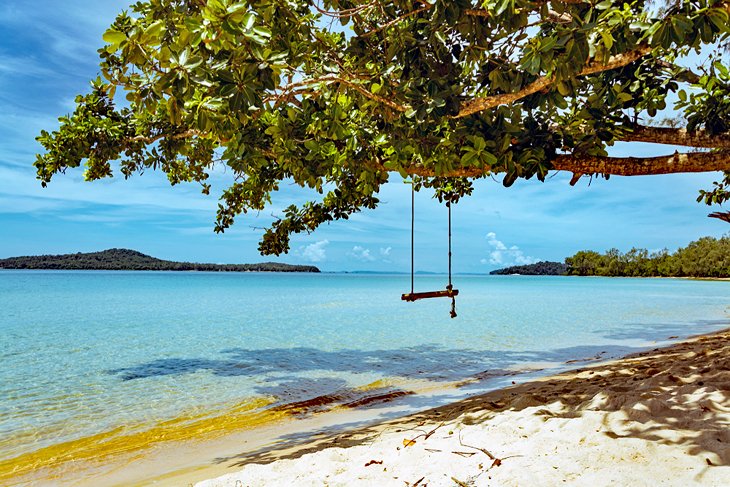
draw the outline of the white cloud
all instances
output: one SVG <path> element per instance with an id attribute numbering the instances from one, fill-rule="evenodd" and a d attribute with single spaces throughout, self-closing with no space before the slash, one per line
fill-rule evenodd
<path id="1" fill-rule="evenodd" d="M 357 260 L 363 262 L 370 262 L 381 261 L 385 263 L 390 263 L 389 259 L 392 251 L 392 247 L 380 247 L 377 253 L 372 252 L 371 249 L 360 245 L 355 245 L 347 255 Z"/>
<path id="2" fill-rule="evenodd" d="M 349 255 L 360 261 L 367 262 L 371 262 L 375 260 L 375 257 L 371 255 L 371 252 L 369 248 L 365 248 L 361 246 L 354 246 L 352 250 L 348 255 Z"/>
<path id="3" fill-rule="evenodd" d="M 525 265 L 538 262 L 540 260 L 526 255 L 518 246 L 513 245 L 508 248 L 503 242 L 497 239 L 497 235 L 493 232 L 489 232 L 486 236 L 487 242 L 491 249 L 489 253 L 489 258 L 484 258 L 479 261 L 483 264 L 487 264 L 507 266 L 516 265 Z"/>
<path id="4" fill-rule="evenodd" d="M 321 262 L 326 260 L 326 247 L 330 244 L 329 240 L 322 240 L 315 243 L 302 247 L 299 253 L 306 260 L 312 262 Z"/>

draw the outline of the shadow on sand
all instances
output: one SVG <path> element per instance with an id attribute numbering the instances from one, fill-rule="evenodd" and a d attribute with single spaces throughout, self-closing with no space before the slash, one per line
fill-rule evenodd
<path id="1" fill-rule="evenodd" d="M 218 463 L 240 466 L 250 463 L 267 463 L 283 458 L 293 458 L 331 446 L 346 447 L 369 441 L 383 429 L 384 425 L 371 426 L 374 421 L 387 421 L 395 416 L 390 405 L 401 404 L 416 410 L 435 406 L 434 397 L 424 397 L 396 386 L 378 385 L 368 388 L 353 388 L 336 373 L 375 375 L 455 385 L 461 390 L 460 397 L 502 385 L 519 373 L 520 366 L 527 363 L 545 363 L 542 374 L 591 365 L 581 377 L 568 372 L 545 381 L 530 382 L 472 397 L 399 420 L 386 427 L 397 427 L 405 421 L 432 423 L 452 420 L 468 412 L 469 421 L 484 421 L 500 411 L 513 410 L 560 401 L 564 407 L 566 417 L 579 417 L 584 410 L 598 407 L 610 411 L 624 411 L 637 427 L 616 434 L 615 438 L 632 437 L 663 443 L 682 444 L 690 454 L 712 454 L 708 464 L 730 465 L 730 424 L 726 421 L 730 402 L 730 347 L 727 333 L 705 337 L 708 355 L 687 358 L 680 355 L 691 354 L 693 344 L 680 344 L 666 349 L 635 353 L 646 348 L 616 345 L 572 347 L 549 351 L 485 351 L 450 349 L 433 346 L 387 350 L 345 350 L 327 351 L 310 348 L 252 350 L 240 348 L 224 350 L 220 359 L 184 358 L 161 359 L 109 372 L 125 381 L 206 371 L 221 377 L 258 377 L 266 380 L 254 388 L 256 393 L 275 396 L 279 401 L 271 407 L 285 410 L 298 418 L 337 407 L 370 408 L 373 414 L 367 422 L 343 424 L 321 430 L 285 435 L 276 438 L 276 446 L 217 459 Z M 608 339 L 645 341 L 674 339 L 694 330 L 686 325 L 637 324 L 631 327 L 604 331 Z M 715 400 L 699 404 L 688 397 L 700 388 L 714 388 Z M 594 363 L 634 353 L 636 358 L 629 367 L 624 361 L 602 365 Z M 729 324 L 716 321 L 699 323 L 705 330 Z M 332 377 L 306 377 L 311 372 L 332 373 Z M 669 438 L 662 432 L 681 429 L 683 434 Z M 595 399 L 600 393 L 604 396 L 598 404 Z"/>
<path id="2" fill-rule="evenodd" d="M 400 389 L 399 383 L 425 382 L 460 388 L 462 397 L 470 391 L 483 390 L 502 378 L 518 375 L 521 371 L 558 370 L 581 363 L 609 359 L 635 352 L 640 348 L 621 346 L 585 346 L 538 352 L 526 351 L 486 351 L 451 349 L 428 345 L 423 347 L 388 350 L 343 350 L 329 351 L 312 348 L 287 348 L 255 350 L 238 348 L 221 351 L 221 359 L 183 358 L 165 358 L 132 367 L 108 371 L 125 381 L 142 380 L 153 377 L 191 374 L 203 371 L 220 377 L 257 379 L 257 383 L 252 385 L 250 380 L 246 380 L 246 386 L 251 387 L 254 393 L 278 398 L 274 406 L 286 409 L 299 416 L 312 412 L 320 412 L 332 406 L 362 407 L 399 398 L 412 407 L 437 406 L 438 402 L 425 403 L 411 391 Z M 351 387 L 344 377 L 354 374 L 385 378 L 383 383 L 376 382 L 366 387 Z"/>
<path id="3" fill-rule="evenodd" d="M 276 448 L 267 448 L 218 459 L 218 463 L 227 463 L 233 468 L 252 463 L 269 463 L 280 459 L 295 458 L 330 447 L 344 448 L 368 443 L 387 430 L 404 431 L 417 426 L 425 431 L 445 422 L 468 424 L 487 422 L 501 411 L 519 411 L 536 406 L 534 414 L 566 418 L 579 418 L 587 411 L 609 414 L 619 412 L 626 416 L 625 426 L 614 430 L 609 427 L 595 435 L 605 435 L 612 439 L 635 438 L 666 445 L 679 445 L 686 454 L 699 456 L 706 468 L 717 466 L 730 466 L 730 330 L 701 338 L 697 341 L 635 354 L 623 360 L 588 367 L 472 397 L 396 420 L 375 425 L 356 424 L 342 425 L 348 432 L 327 430 L 281 436 Z M 561 413 L 556 414 L 540 406 L 559 403 Z"/>

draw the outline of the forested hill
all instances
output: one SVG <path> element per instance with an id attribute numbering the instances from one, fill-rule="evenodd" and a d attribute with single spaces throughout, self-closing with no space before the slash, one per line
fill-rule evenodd
<path id="1" fill-rule="evenodd" d="M 234 272 L 321 272 L 316 266 L 294 265 L 272 262 L 253 264 L 216 264 L 181 262 L 163 260 L 152 257 L 133 250 L 123 249 L 111 249 L 98 252 L 57 255 L 26 256 L 0 259 L 0 269 L 43 269 L 66 270 L 139 270 L 162 271 L 211 271 Z"/>
<path id="2" fill-rule="evenodd" d="M 496 270 L 490 272 L 490 275 L 511 275 L 515 274 L 524 275 L 565 275 L 568 270 L 568 266 L 564 263 L 544 261 L 533 264 L 514 266 Z"/>

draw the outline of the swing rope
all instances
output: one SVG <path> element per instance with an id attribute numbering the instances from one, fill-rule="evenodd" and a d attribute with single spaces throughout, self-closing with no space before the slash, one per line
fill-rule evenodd
<path id="1" fill-rule="evenodd" d="M 446 287 L 446 292 L 440 291 L 416 294 L 414 287 L 415 263 L 414 264 L 415 242 L 415 182 L 411 180 L 412 197 L 411 200 L 411 294 L 402 296 L 402 300 L 413 301 L 427 297 L 439 297 L 446 296 L 451 297 L 452 302 L 451 304 L 450 317 L 453 318 L 457 317 L 456 310 L 455 296 L 458 294 L 458 290 L 454 291 L 452 281 L 452 243 L 451 241 L 452 235 L 451 201 L 448 198 L 446 204 L 448 211 L 448 284 Z"/>
<path id="2" fill-rule="evenodd" d="M 447 201 L 446 205 L 448 209 L 448 280 L 447 291 L 453 291 L 452 278 L 452 241 L 451 208 L 451 201 Z M 451 305 L 450 316 L 452 319 L 457 317 L 456 308 L 455 297 L 452 293 L 451 297 L 452 301 Z"/>
<path id="3" fill-rule="evenodd" d="M 411 180 L 412 191 L 411 220 L 411 294 L 415 293 L 414 292 L 414 233 L 415 211 L 414 207 L 415 205 L 415 188 L 413 180 Z"/>

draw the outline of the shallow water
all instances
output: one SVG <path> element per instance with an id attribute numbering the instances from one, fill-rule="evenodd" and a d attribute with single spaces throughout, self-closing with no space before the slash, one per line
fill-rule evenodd
<path id="1" fill-rule="evenodd" d="M 563 364 L 567 361 L 618 356 L 667 341 L 730 326 L 730 282 L 654 279 L 494 276 L 462 276 L 454 279 L 461 292 L 457 299 L 459 318 L 449 320 L 447 299 L 403 303 L 399 295 L 410 286 L 409 276 L 338 274 L 281 274 L 19 271 L 0 271 L 0 460 L 0 481 L 21 464 L 29 468 L 46 466 L 53 462 L 143 449 L 156 442 L 213 434 L 274 420 L 286 413 L 312 412 L 343 404 L 359 408 L 420 386 L 473 379 L 461 389 L 464 394 L 490 386 L 507 372 L 528 363 Z M 418 276 L 416 290 L 444 288 L 444 276 Z"/>

